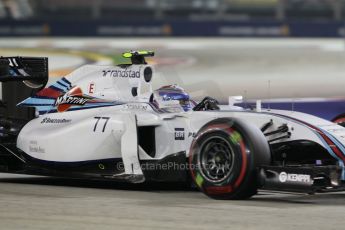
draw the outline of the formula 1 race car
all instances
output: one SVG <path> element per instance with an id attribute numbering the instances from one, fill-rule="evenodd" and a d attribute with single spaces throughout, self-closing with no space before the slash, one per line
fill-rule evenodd
<path id="1" fill-rule="evenodd" d="M 0 81 L 2 81 L 2 105 L 0 123 L 0 171 L 5 172 L 77 178 L 116 180 L 138 183 L 146 181 L 187 181 L 191 178 L 194 184 L 208 196 L 218 199 L 246 199 L 257 193 L 257 189 L 307 193 L 339 191 L 344 189 L 345 173 L 345 128 L 323 119 L 303 113 L 279 110 L 264 110 L 259 107 L 249 110 L 236 107 L 219 105 L 215 99 L 208 97 L 198 103 L 193 102 L 182 88 L 177 86 L 165 86 L 157 90 L 153 90 L 151 84 L 154 74 L 154 67 L 146 63 L 145 58 L 154 56 L 154 52 L 144 51 L 132 51 L 122 55 L 132 63 L 115 66 L 85 65 L 45 88 L 48 78 L 48 58 L 8 57 L 0 59 Z M 31 97 L 22 99 L 24 93 Z M 13 106 L 19 101 L 18 107 Z"/>

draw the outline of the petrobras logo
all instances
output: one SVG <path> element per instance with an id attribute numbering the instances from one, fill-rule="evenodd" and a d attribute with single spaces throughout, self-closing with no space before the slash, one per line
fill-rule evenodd
<path id="1" fill-rule="evenodd" d="M 59 96 L 56 100 L 54 104 L 56 106 L 58 111 L 61 112 L 68 110 L 72 105 L 77 105 L 82 106 L 86 104 L 90 99 L 90 98 L 84 96 L 82 91 L 79 87 L 75 87 L 70 90 L 70 91 L 63 95 Z"/>
<path id="2" fill-rule="evenodd" d="M 184 128 L 175 128 L 175 140 L 185 140 L 185 132 Z"/>
<path id="3" fill-rule="evenodd" d="M 107 77 L 126 78 L 140 78 L 140 71 L 130 70 L 124 69 L 120 69 L 118 70 L 103 70 L 103 77 Z"/>
<path id="4" fill-rule="evenodd" d="M 310 175 L 302 174 L 290 174 L 285 172 L 281 172 L 279 175 L 279 181 L 283 183 L 288 182 L 293 182 L 310 183 L 311 181 L 311 177 Z"/>

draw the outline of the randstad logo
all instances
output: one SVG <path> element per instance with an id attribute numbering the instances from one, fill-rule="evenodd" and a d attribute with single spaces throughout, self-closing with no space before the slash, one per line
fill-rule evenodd
<path id="1" fill-rule="evenodd" d="M 63 112 L 67 110 L 72 106 L 74 105 L 78 105 L 81 106 L 86 104 L 91 98 L 88 97 L 83 95 L 82 91 L 79 87 L 75 87 L 65 94 L 58 97 L 55 102 L 55 106 L 57 106 L 58 113 L 59 112 Z"/>

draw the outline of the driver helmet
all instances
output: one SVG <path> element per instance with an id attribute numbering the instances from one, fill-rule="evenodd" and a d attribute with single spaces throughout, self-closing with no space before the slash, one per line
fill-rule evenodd
<path id="1" fill-rule="evenodd" d="M 183 88 L 176 85 L 168 85 L 160 88 L 154 91 L 154 101 L 159 108 L 165 110 L 169 112 L 177 112 L 182 109 L 182 110 L 186 112 L 191 110 L 192 108 L 192 103 L 189 95 Z"/>

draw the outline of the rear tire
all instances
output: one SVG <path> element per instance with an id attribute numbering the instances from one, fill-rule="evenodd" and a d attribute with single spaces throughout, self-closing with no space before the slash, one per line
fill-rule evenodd
<path id="1" fill-rule="evenodd" d="M 208 123 L 200 129 L 191 146 L 189 155 L 190 171 L 193 180 L 200 190 L 210 197 L 217 199 L 246 199 L 256 194 L 258 186 L 257 179 L 257 168 L 262 165 L 266 165 L 270 164 L 270 149 L 267 140 L 259 129 L 253 125 L 245 123 L 239 119 L 219 118 Z"/>

